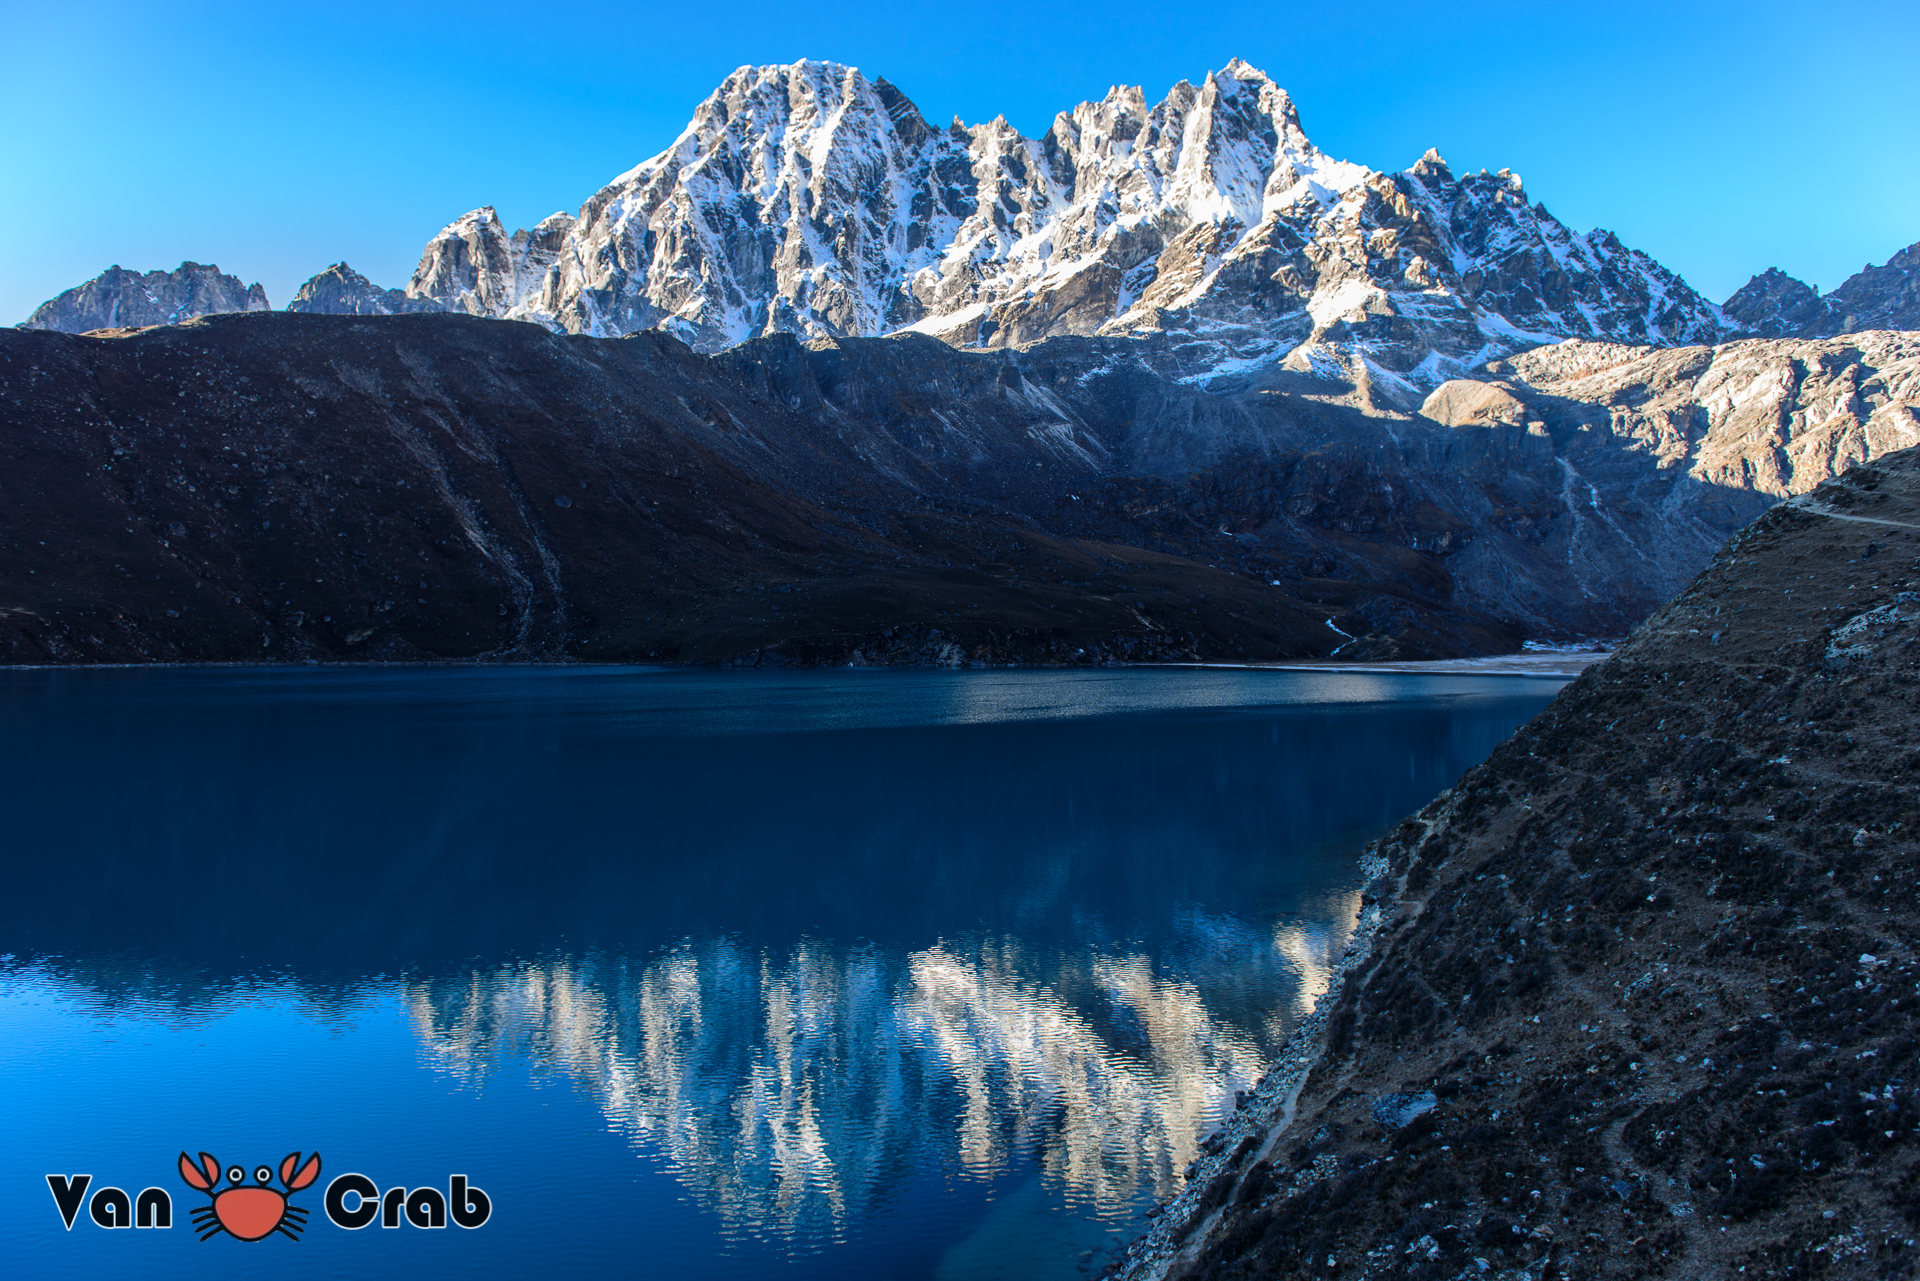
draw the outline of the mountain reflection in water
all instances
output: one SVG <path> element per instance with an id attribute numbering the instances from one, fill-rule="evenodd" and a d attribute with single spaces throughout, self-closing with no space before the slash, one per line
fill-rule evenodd
<path id="1" fill-rule="evenodd" d="M 1363 841 L 1443 788 L 1549 698 L 1558 682 L 1303 673 L 1157 672 L 721 675 L 572 669 L 546 672 L 18 672 L 0 678 L 0 790 L 17 844 L 0 921 L 0 1015 L 30 1022 L 137 1082 L 131 1113 L 189 1112 L 206 1067 L 185 1047 L 246 1023 L 246 1062 L 221 1064 L 224 1107 L 269 1118 L 287 1086 L 267 1065 L 280 1053 L 328 1084 L 302 1096 L 303 1126 L 360 1166 L 445 1165 L 447 1140 L 414 1134 L 420 1069 L 457 1091 L 502 1217 L 461 1267 L 508 1276 L 553 1263 L 555 1222 L 601 1224 L 566 1236 L 573 1265 L 608 1268 L 638 1247 L 700 1275 L 796 1274 L 1072 1276 L 1080 1247 L 1115 1240 L 1164 1193 L 1326 985 L 1359 909 L 1354 858 Z M 59 1054 L 0 1060 L 0 1115 L 60 1137 L 0 1159 L 0 1175 L 108 1163 L 127 1128 L 62 1103 Z M 300 1267 L 404 1271 L 392 1252 L 370 1262 L 318 1229 L 301 1242 Z M 627 1170 L 537 1087 L 563 1081 L 624 1141 Z M 59 1267 L 78 1276 L 124 1271 L 76 1228 Z M 396 1059 L 368 1027 L 390 1003 L 418 1050 Z M 537 1149 L 568 1178 L 516 1166 L 507 1155 Z M 1035 1214 L 1066 1244 L 1035 1244 Z"/>
<path id="2" fill-rule="evenodd" d="M 579 960 L 513 967 L 405 987 L 417 1032 L 439 1066 L 468 1082 L 527 1064 L 564 1071 L 637 1143 L 665 1155 L 703 1205 L 742 1231 L 798 1240 L 834 1236 L 861 1218 L 915 1165 L 944 1164 L 986 1180 L 1032 1158 L 1072 1204 L 1101 1217 L 1127 1214 L 1144 1198 L 1165 1195 L 1237 1090 L 1253 1088 L 1264 1069 L 1263 1038 L 1213 1016 L 1194 983 L 1156 978 L 1146 955 L 1031 955 L 1004 937 L 966 950 L 943 944 L 902 956 L 806 942 L 781 960 L 751 954 L 729 939 L 680 950 L 647 966 Z M 1269 961 L 1273 981 L 1293 989 L 1295 1012 L 1321 990 L 1348 928 L 1292 925 L 1276 929 Z M 1359 909 L 1355 893 L 1346 897 L 1343 924 Z"/>

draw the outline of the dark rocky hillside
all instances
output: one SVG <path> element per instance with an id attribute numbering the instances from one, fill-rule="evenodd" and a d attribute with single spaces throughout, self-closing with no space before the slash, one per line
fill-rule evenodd
<path id="1" fill-rule="evenodd" d="M 1231 1126 L 1129 1264 L 1132 1277 L 1903 1277 L 1920 1270 L 1920 841 L 1920 680 L 1920 451 L 1905 450 L 1772 511 L 1729 544 L 1684 593 L 1441 798 L 1378 845 L 1362 923 L 1373 943 L 1353 956 L 1343 984 Z"/>
<path id="2" fill-rule="evenodd" d="M 785 335 L 707 358 L 658 333 L 618 341 L 565 337 L 525 324 L 448 316 L 348 317 L 275 314 L 217 317 L 124 335 L 0 334 L 0 655 L 13 662 L 471 658 L 779 662 L 1035 662 L 1316 655 L 1377 634 L 1367 652 L 1462 653 L 1516 648 L 1512 624 L 1449 605 L 1450 577 L 1436 558 L 1408 547 L 1366 480 L 1367 460 L 1336 449 L 1292 476 L 1301 500 L 1335 507 L 1328 529 L 1283 560 L 1216 530 L 1213 476 L 1185 485 L 1108 473 L 1108 447 L 1078 415 L 1004 359 L 963 356 L 935 340 L 854 340 L 814 352 Z M 1232 406 L 1155 381 L 1118 404 L 1184 423 Z"/>
<path id="3" fill-rule="evenodd" d="M 1681 587 L 1722 540 L 1782 495 L 1914 438 L 1920 351 L 1905 334 L 1649 352 L 1603 344 L 1563 344 L 1440 388 L 1418 413 L 1383 408 L 1332 375 L 1295 374 L 1207 392 L 1162 376 L 1130 340 L 1066 338 L 1021 351 L 963 352 L 924 336 L 815 343 L 780 334 L 706 357 L 657 332 L 603 340 L 466 316 L 256 313 L 90 335 L 0 330 L 0 658 L 14 662 L 426 659 L 971 663 L 1300 657 L 1414 659 L 1512 651 L 1523 637 L 1618 636 Z"/>

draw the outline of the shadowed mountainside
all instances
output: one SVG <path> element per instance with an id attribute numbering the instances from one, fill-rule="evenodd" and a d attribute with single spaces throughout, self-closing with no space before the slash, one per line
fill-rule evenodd
<path id="1" fill-rule="evenodd" d="M 535 326 L 449 315 L 347 316 L 229 315 L 140 331 L 0 333 L 0 634 L 11 662 L 477 658 L 783 662 L 1094 662 L 1107 660 L 1440 657 L 1512 650 L 1523 636 L 1617 635 L 1668 597 L 1725 537 L 1778 497 L 1905 439 L 1919 357 L 1905 335 L 1868 335 L 1840 344 L 1751 343 L 1666 353 L 1579 343 L 1528 354 L 1487 382 L 1448 382 L 1419 415 L 1380 408 L 1334 376 L 1263 381 L 1216 394 L 1166 379 L 1129 340 L 1063 339 L 1020 352 L 963 353 L 925 336 L 802 344 L 784 334 L 705 357 L 656 332 L 614 340 L 552 334 Z M 1738 388 L 1783 369 L 1791 375 L 1761 402 Z M 1572 385 L 1592 366 L 1608 371 L 1600 386 Z"/>
<path id="2" fill-rule="evenodd" d="M 5 409 L 0 623 L 12 661 L 424 658 L 995 662 L 1322 654 L 1344 643 L 1366 608 L 1400 625 L 1412 646 L 1450 653 L 1514 647 L 1510 626 L 1448 608 L 1445 569 L 1406 547 L 1362 547 L 1393 577 L 1299 582 L 1290 592 L 1220 556 L 1238 546 L 1182 514 L 1162 485 L 1121 485 L 1096 504 L 1108 447 L 1003 359 L 968 359 L 933 340 L 856 342 L 814 353 L 783 336 L 708 359 L 657 333 L 622 341 L 566 338 L 529 325 L 445 316 L 360 317 L 231 315 L 105 338 L 14 331 L 0 336 L 0 403 Z M 1212 410 L 1210 398 L 1161 385 L 1154 390 L 1194 413 Z"/>

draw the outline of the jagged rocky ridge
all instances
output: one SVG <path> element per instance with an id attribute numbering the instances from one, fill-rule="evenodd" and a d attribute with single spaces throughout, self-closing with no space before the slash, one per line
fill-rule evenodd
<path id="1" fill-rule="evenodd" d="M 1724 309 L 1727 319 L 1748 332 L 1769 337 L 1818 337 L 1876 329 L 1920 330 L 1920 242 L 1896 253 L 1885 265 L 1865 267 L 1823 298 L 1810 286 L 1774 268 L 1754 278 L 1726 302 Z"/>
<path id="2" fill-rule="evenodd" d="M 1579 342 L 1541 350 L 1435 389 L 1421 414 L 1355 405 L 1351 387 L 1298 375 L 1290 387 L 1207 393 L 1161 376 L 1127 339 L 1061 338 L 1020 351 L 963 352 L 921 335 L 803 345 L 784 334 L 704 357 L 657 331 L 617 341 L 556 334 L 536 326 L 447 315 L 344 317 L 277 313 L 91 336 L 0 332 L 0 629 L 10 661 L 484 657 L 776 662 L 943 662 L 1437 657 L 1512 650 L 1522 637 L 1616 636 L 1678 589 L 1724 538 L 1783 495 L 1804 492 L 1851 462 L 1920 440 L 1920 336 L 1882 333 L 1820 343 L 1754 342 L 1663 352 Z"/>
<path id="3" fill-rule="evenodd" d="M 1578 235 L 1557 221 L 1506 171 L 1455 176 L 1433 150 L 1404 172 L 1388 174 L 1326 156 L 1311 143 L 1286 92 L 1238 59 L 1194 85 L 1182 82 L 1156 105 L 1128 86 L 1061 114 L 1042 138 L 1026 139 L 1004 121 L 933 128 L 896 86 L 830 62 L 740 68 L 706 99 L 675 143 L 595 194 L 576 214 L 557 212 L 530 230 L 509 231 L 491 207 L 465 214 L 432 238 L 405 290 L 381 289 L 340 263 L 306 283 L 289 309 L 347 315 L 433 310 L 532 320 L 559 331 L 612 336 L 660 326 L 705 352 L 775 332 L 814 338 L 924 331 L 961 346 L 1014 347 L 1065 335 L 1131 336 L 1160 373 L 1232 386 L 1273 371 L 1336 372 L 1402 409 L 1489 359 L 1568 337 L 1653 346 L 1705 344 L 1743 336 L 1808 337 L 1920 325 L 1913 248 L 1857 275 L 1827 297 L 1775 270 L 1756 278 L 1718 309 L 1670 271 L 1601 230 Z M 162 316 L 42 307 L 40 325 L 75 332 L 101 324 L 155 323 L 254 305 L 214 298 Z"/>
<path id="4" fill-rule="evenodd" d="M 97 277 L 59 295 L 39 307 L 20 327 L 78 333 L 99 329 L 174 324 L 203 315 L 271 310 L 269 301 L 259 283 L 248 285 L 210 265 L 184 261 L 175 271 L 130 272 L 115 264 Z"/>
<path id="5" fill-rule="evenodd" d="M 343 261 L 305 282 L 287 307 L 286 311 L 341 315 L 382 315 L 441 310 L 430 300 L 411 298 L 403 290 L 379 288 Z"/>
<path id="6" fill-rule="evenodd" d="M 967 346 L 1015 346 L 1065 334 L 1162 337 L 1162 368 L 1205 372 L 1246 362 L 1360 361 L 1423 386 L 1525 345 L 1571 336 L 1654 344 L 1711 341 L 1722 333 L 1717 310 L 1672 273 L 1603 231 L 1576 235 L 1531 200 L 1511 173 L 1454 176 L 1434 151 L 1405 173 L 1387 174 L 1326 156 L 1308 140 L 1291 99 L 1264 74 L 1237 59 L 1196 86 L 1182 81 L 1157 105 L 1127 86 L 1061 114 L 1043 138 L 1026 139 L 1004 121 L 934 128 L 896 87 L 831 62 L 740 68 L 703 103 L 675 144 L 598 192 L 574 216 L 558 212 L 530 231 L 508 232 L 490 207 L 455 220 L 430 243 L 406 292 L 456 311 L 530 319 L 570 332 L 615 335 L 660 326 L 707 352 L 775 331 L 821 338 L 881 334 L 912 328 Z"/>
<path id="7" fill-rule="evenodd" d="M 1769 513 L 1732 541 L 1689 588 L 1454 787 L 1368 852 L 1375 873 L 1346 977 L 1203 1161 L 1125 1266 L 1130 1278 L 1328 1277 L 1908 1278 L 1920 1260 L 1920 1038 L 1920 901 L 1916 901 L 1920 684 L 1920 450 L 1866 464 Z"/>

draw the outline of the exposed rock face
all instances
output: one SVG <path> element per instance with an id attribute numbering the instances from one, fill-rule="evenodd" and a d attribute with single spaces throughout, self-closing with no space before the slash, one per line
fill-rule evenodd
<path id="1" fill-rule="evenodd" d="M 219 318 L 112 339 L 0 333 L 0 546 L 0 602 L 14 660 L 338 656 L 570 656 L 777 661 L 1083 661 L 1144 656 L 1414 658 L 1500 652 L 1524 637 L 1618 636 L 1679 588 L 1726 536 L 1778 499 L 1912 438 L 1920 337 L 1895 335 L 1656 352 L 1577 342 L 1516 357 L 1484 380 L 1445 383 L 1418 415 L 1353 406 L 1331 382 L 1213 394 L 1162 377 L 1127 339 L 1061 338 L 1020 351 L 963 352 L 921 335 L 803 345 L 780 335 L 703 358 L 657 332 L 619 341 L 563 336 L 532 326 L 447 315 L 343 317 L 276 315 Z M 432 590 L 403 592 L 418 561 Z"/>
<path id="2" fill-rule="evenodd" d="M 1530 491 L 1506 477 L 1498 485 L 1508 502 L 1448 559 L 1463 600 L 1532 620 L 1551 595 L 1630 601 L 1641 617 L 1682 589 L 1723 539 L 1777 499 L 1805 493 L 1852 465 L 1920 444 L 1920 334 L 1874 333 L 1818 342 L 1756 341 L 1662 350 L 1577 341 L 1541 347 L 1491 365 L 1479 380 L 1449 380 L 1428 396 L 1421 414 L 1464 432 L 1495 432 L 1517 443 L 1545 438 L 1551 450 Z M 1527 521 L 1563 573 L 1527 584 L 1529 570 L 1503 571 L 1530 564 L 1491 532 Z M 1506 585 L 1498 606 L 1479 594 L 1497 582 Z"/>
<path id="3" fill-rule="evenodd" d="M 1897 253 L 1883 267 L 1868 266 L 1835 289 L 1826 299 L 1831 311 L 1838 319 L 1839 332 L 1856 332 L 1869 329 L 1920 329 L 1920 242 Z"/>
<path id="4" fill-rule="evenodd" d="M 1916 1272 L 1920 991 L 1920 804 L 1913 771 L 1920 758 L 1920 452 L 1881 458 L 1772 511 L 1731 542 L 1691 587 L 1453 788 L 1375 847 L 1360 951 L 1337 992 L 1193 1173 L 1192 1182 L 1133 1256 L 1127 1275 L 1145 1277 L 1908 1277 Z"/>
<path id="5" fill-rule="evenodd" d="M 285 309 L 290 312 L 344 315 L 383 315 L 439 309 L 427 301 L 409 298 L 403 290 L 380 288 L 342 261 L 307 281 Z"/>
<path id="6" fill-rule="evenodd" d="M 1897 253 L 1883 266 L 1868 265 L 1822 299 L 1815 289 L 1774 268 L 1755 277 L 1726 302 L 1724 316 L 1741 330 L 1769 337 L 1816 337 L 1883 329 L 1920 330 L 1920 246 L 1919 242 Z"/>
<path id="7" fill-rule="evenodd" d="M 525 316 L 533 313 L 535 300 L 553 295 L 560 288 L 555 268 L 575 221 L 564 212 L 551 215 L 531 231 L 507 232 L 490 206 L 463 216 L 442 230 L 427 248 L 406 292 L 426 308 L 486 316 Z M 646 327 L 637 325 L 617 330 L 620 334 Z"/>
<path id="8" fill-rule="evenodd" d="M 771 332 L 836 338 L 916 328 L 962 345 L 1012 346 L 1064 335 L 1167 335 L 1157 360 L 1163 371 L 1205 373 L 1291 357 L 1303 369 L 1332 349 L 1424 388 L 1495 355 L 1568 335 L 1656 345 L 1714 340 L 1718 311 L 1667 270 L 1603 232 L 1575 235 L 1530 199 L 1507 172 L 1454 177 L 1434 152 L 1405 173 L 1389 175 L 1325 156 L 1307 139 L 1291 99 L 1262 73 L 1237 60 L 1196 86 L 1182 82 L 1158 105 L 1128 87 L 1059 115 L 1045 137 L 1028 140 L 1004 122 L 934 129 L 896 87 L 828 62 L 739 69 L 710 96 L 672 147 L 612 182 L 570 219 L 557 213 L 531 232 L 507 233 L 489 208 L 454 222 L 429 246 L 408 292 L 449 309 L 534 320 L 572 333 L 621 334 L 660 325 L 706 352 Z"/>
<path id="9" fill-rule="evenodd" d="M 1661 469 L 1683 466 L 1702 482 L 1728 490 L 1748 489 L 1775 497 L 1803 494 L 1856 463 L 1920 444 L 1920 333 L 1879 331 L 1814 342 L 1750 341 L 1657 352 L 1604 344 L 1568 343 L 1534 349 L 1489 368 L 1497 376 L 1503 372 L 1541 414 L 1570 411 L 1589 428 L 1632 439 L 1656 458 Z"/>
<path id="10" fill-rule="evenodd" d="M 99 276 L 44 303 L 19 328 L 56 330 L 71 333 L 110 328 L 128 328 L 177 323 L 202 315 L 269 310 L 270 305 L 260 284 L 244 285 L 238 278 L 221 273 L 217 266 L 185 262 L 175 271 L 131 272 L 115 265 Z"/>
<path id="11" fill-rule="evenodd" d="M 1754 277 L 1723 304 L 1723 315 L 1737 327 L 1755 335 L 1776 338 L 1829 332 L 1828 309 L 1814 288 L 1776 268 L 1769 268 L 1766 272 Z"/>

